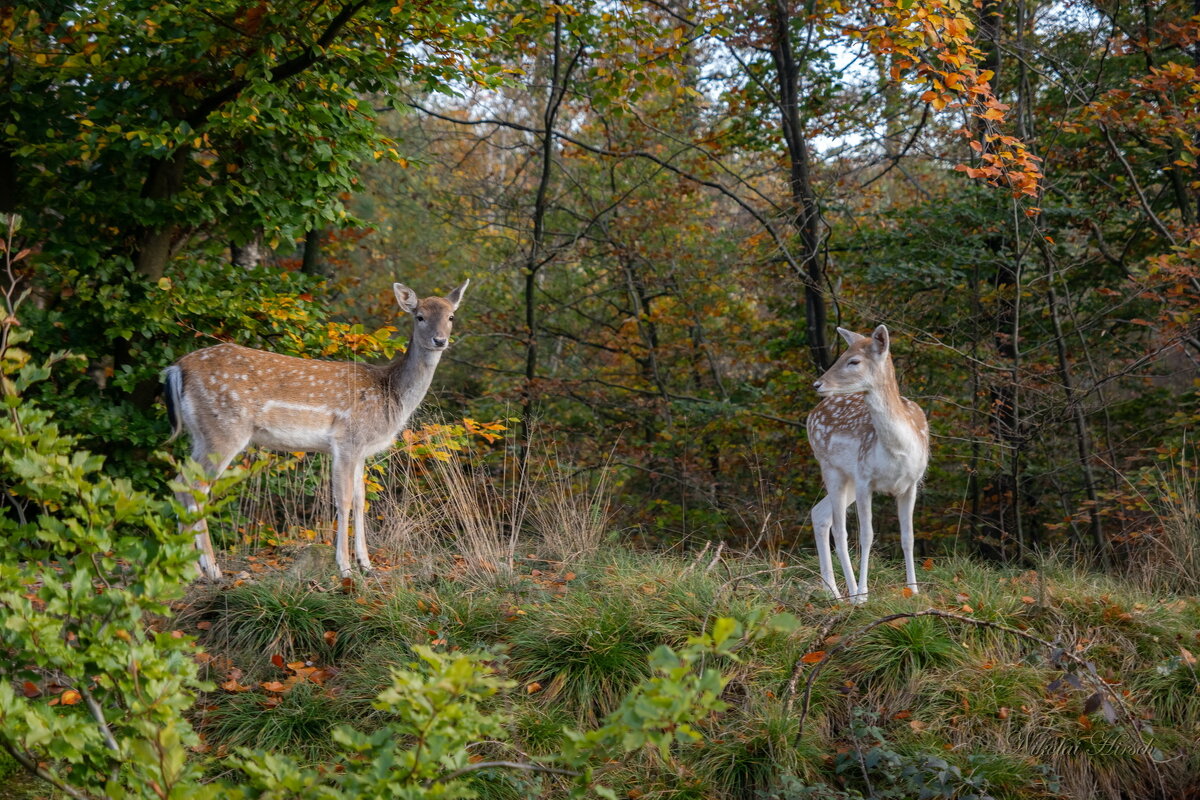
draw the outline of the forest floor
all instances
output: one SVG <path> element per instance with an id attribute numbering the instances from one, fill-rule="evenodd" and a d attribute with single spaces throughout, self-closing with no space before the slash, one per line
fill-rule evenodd
<path id="1" fill-rule="evenodd" d="M 197 584 L 167 624 L 199 639 L 204 676 L 214 685 L 192 712 L 206 753 L 219 754 L 242 744 L 289 752 L 325 764 L 334 750 L 329 732 L 342 723 L 370 729 L 380 718 L 370 702 L 388 681 L 389 667 L 413 662 L 410 646 L 495 651 L 499 670 L 516 685 L 497 698 L 509 726 L 509 742 L 480 744 L 479 756 L 523 759 L 554 752 L 566 728 L 587 729 L 648 674 L 647 655 L 660 644 L 678 646 L 722 616 L 749 621 L 786 610 L 802 622 L 792 634 L 773 634 L 749 644 L 726 666 L 728 710 L 700 721 L 701 742 L 677 745 L 669 763 L 648 752 L 604 770 L 604 781 L 628 798 L 1078 797 L 1194 797 L 1200 788 L 1200 680 L 1195 652 L 1200 652 L 1200 601 L 1056 563 L 1035 570 L 998 568 L 967 559 L 933 558 L 918 565 L 921 593 L 906 592 L 900 566 L 878 557 L 870 579 L 871 600 L 861 607 L 834 603 L 818 590 L 814 560 L 768 561 L 706 551 L 700 557 L 611 549 L 557 562 L 525 549 L 511 564 L 470 562 L 458 555 L 402 556 L 366 578 L 334 580 L 330 547 L 266 549 L 232 564 L 221 586 Z M 549 778 L 482 770 L 481 797 L 561 796 L 566 793 Z"/>

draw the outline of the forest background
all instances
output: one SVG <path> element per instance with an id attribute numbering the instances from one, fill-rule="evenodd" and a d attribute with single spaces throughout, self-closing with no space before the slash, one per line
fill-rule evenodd
<path id="1" fill-rule="evenodd" d="M 35 390 L 62 425 L 139 486 L 162 486 L 164 471 L 145 459 L 168 431 L 156 393 L 158 371 L 184 353 L 221 339 L 304 356 L 380 359 L 407 335 L 387 288 L 396 279 L 432 294 L 470 276 L 473 290 L 430 401 L 446 419 L 517 420 L 507 444 L 525 458 L 553 459 L 582 481 L 604 470 L 619 499 L 617 526 L 655 545 L 722 539 L 743 547 L 804 548 L 807 511 L 821 489 L 802 429 L 815 378 L 836 356 L 835 323 L 856 330 L 889 324 L 902 387 L 932 418 L 933 456 L 916 528 L 923 554 L 952 548 L 1007 560 L 1066 545 L 1099 560 L 1155 529 L 1147 499 L 1168 493 L 1196 420 L 1200 94 L 1197 8 L 1185 3 L 978 2 L 525 4 L 505 1 L 485 4 L 269 3 L 41 3 L 4 9 L 4 128 L 0 148 L 0 212 L 21 214 L 32 297 L 20 319 L 36 359 L 66 349 L 73 357 Z M 529 449 L 533 428 L 548 447 Z"/>
<path id="2" fill-rule="evenodd" d="M 1195 438 L 1200 347 L 1200 4 L 959 0 L 575 3 L 356 0 L 43 2 L 0 5 L 0 163 L 1 275 L 0 572 L 0 776 L 22 768 L 75 797 L 473 796 L 644 795 L 684 797 L 1183 797 L 1195 792 L 1200 564 Z M 383 361 L 406 340 L 389 284 L 439 294 L 473 279 L 418 427 L 366 474 L 380 575 L 338 582 L 320 560 L 332 524 L 321 457 L 250 455 L 215 486 L 214 529 L 232 580 L 215 587 L 194 584 L 194 552 L 171 507 L 159 372 L 185 353 L 223 340 L 305 357 Z M 816 378 L 839 351 L 834 325 L 862 331 L 887 323 L 902 389 L 930 415 L 933 452 L 917 519 L 922 595 L 901 592 L 893 560 L 881 556 L 869 605 L 847 610 L 817 591 L 806 514 L 822 490 L 802 428 Z M 895 520 L 881 502 L 876 549 L 894 550 Z"/>

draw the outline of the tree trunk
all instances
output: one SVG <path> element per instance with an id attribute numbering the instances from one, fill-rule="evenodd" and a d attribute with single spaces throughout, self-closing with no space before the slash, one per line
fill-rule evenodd
<path id="1" fill-rule="evenodd" d="M 791 18 L 784 0 L 775 0 L 771 14 L 774 37 L 772 55 L 776 73 L 782 124 L 789 162 L 789 180 L 793 214 L 792 223 L 799 235 L 802 249 L 801 255 L 802 279 L 805 289 L 805 313 L 807 340 L 814 363 L 822 372 L 832 365 L 831 353 L 826 337 L 826 301 L 821 286 L 823 277 L 819 255 L 820 241 L 820 213 L 811 182 L 809 149 L 801 126 L 798 96 L 800 69 L 793 49 L 790 24 Z"/>
<path id="2" fill-rule="evenodd" d="M 164 222 L 156 225 L 143 227 L 138 235 L 138 242 L 134 257 L 137 272 L 154 282 L 162 277 L 169 259 L 177 231 L 176 224 Z M 154 161 L 150 167 L 140 196 L 164 204 L 182 187 L 183 175 L 191 153 L 187 146 L 178 148 L 169 158 Z"/>
<path id="3" fill-rule="evenodd" d="M 543 255 L 548 191 L 553 169 L 553 131 L 565 89 L 560 90 L 560 78 L 565 87 L 566 77 L 562 75 L 562 50 L 563 24 L 561 14 L 556 14 L 550 85 L 543 114 L 540 173 L 535 198 L 532 222 L 532 236 L 524 267 L 525 278 L 524 293 L 526 332 L 525 386 L 523 392 L 521 422 L 522 427 L 520 460 L 522 465 L 526 463 L 530 446 L 531 420 L 534 409 L 534 388 L 538 367 L 536 296 L 538 272 L 544 264 Z"/>
<path id="4" fill-rule="evenodd" d="M 322 262 L 320 249 L 322 233 L 321 228 L 315 227 L 307 231 L 304 241 L 304 248 L 301 269 L 302 274 L 318 276 L 324 275 L 324 266 Z"/>
<path id="5" fill-rule="evenodd" d="M 258 267 L 262 262 L 265 256 L 265 249 L 263 245 L 263 231 L 260 227 L 249 241 L 241 245 L 230 243 L 231 264 L 248 270 Z"/>

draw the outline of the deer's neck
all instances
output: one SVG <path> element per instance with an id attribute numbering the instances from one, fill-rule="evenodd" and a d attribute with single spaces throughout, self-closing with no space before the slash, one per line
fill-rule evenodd
<path id="1" fill-rule="evenodd" d="M 424 398 L 431 384 L 434 373 L 442 355 L 442 351 L 433 351 L 419 346 L 410 340 L 406 353 L 393 361 L 388 370 L 389 393 L 399 409 L 399 425 L 403 427 Z"/>
<path id="2" fill-rule="evenodd" d="M 883 379 L 871 390 L 865 393 L 865 402 L 870 412 L 878 443 L 890 452 L 918 450 L 920 436 L 913 425 L 909 411 L 900 393 L 894 373 L 889 363 Z"/>

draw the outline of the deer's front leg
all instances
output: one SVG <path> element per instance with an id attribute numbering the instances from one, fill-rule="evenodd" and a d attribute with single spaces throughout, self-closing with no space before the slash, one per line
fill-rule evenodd
<path id="1" fill-rule="evenodd" d="M 846 513 L 851 500 L 852 488 L 843 484 L 835 488 L 830 486 L 830 498 L 832 505 L 832 530 L 835 548 L 846 580 L 846 597 L 853 603 L 861 602 L 858 598 L 859 592 L 848 547 L 848 535 L 846 525 Z"/>
<path id="2" fill-rule="evenodd" d="M 915 595 L 919 590 L 916 578 L 914 559 L 914 533 L 913 516 L 917 489 L 915 485 L 897 497 L 897 506 L 899 522 L 901 544 L 905 562 L 906 578 L 906 585 Z"/>
<path id="3" fill-rule="evenodd" d="M 355 489 L 353 501 L 355 548 L 356 560 L 363 572 L 369 574 L 372 569 L 367 546 L 367 527 L 365 519 L 365 477 L 363 471 L 364 466 L 361 462 L 355 469 Z"/>
<path id="4" fill-rule="evenodd" d="M 354 480 L 361 480 L 361 469 L 356 473 L 350 460 L 345 456 L 336 452 L 332 456 L 332 491 L 337 513 L 337 533 L 335 543 L 335 560 L 341 577 L 346 578 L 352 575 L 349 551 L 350 518 L 354 499 Z"/>
<path id="5" fill-rule="evenodd" d="M 863 481 L 856 486 L 856 505 L 859 527 L 860 567 L 858 578 L 858 585 L 859 591 L 856 598 L 852 598 L 853 602 L 862 603 L 868 602 L 868 580 L 869 558 L 873 540 L 872 500 L 870 487 Z"/>
<path id="6" fill-rule="evenodd" d="M 831 555 L 830 540 L 832 525 L 832 499 L 827 495 L 812 508 L 811 515 L 820 571 L 822 582 L 833 599 L 840 599 L 839 593 L 834 575 Z"/>

